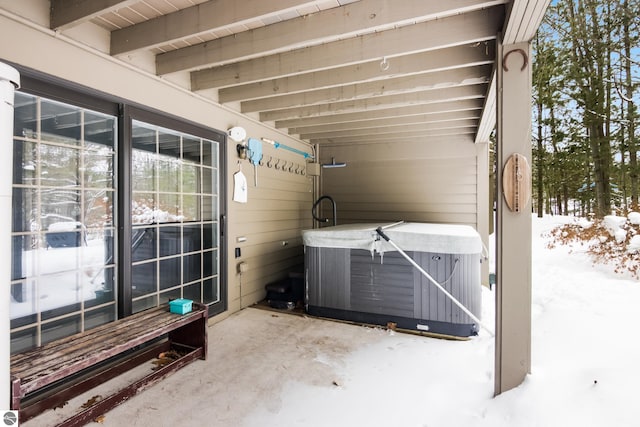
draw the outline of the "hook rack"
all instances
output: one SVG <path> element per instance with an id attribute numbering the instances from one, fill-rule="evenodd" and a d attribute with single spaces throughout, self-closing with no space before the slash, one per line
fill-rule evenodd
<path id="1" fill-rule="evenodd" d="M 258 165 L 261 166 L 265 166 L 268 168 L 278 170 L 286 173 L 287 172 L 292 174 L 306 176 L 306 165 L 298 163 L 294 161 L 290 161 L 272 156 L 268 156 L 268 161 L 266 155 L 259 160 Z M 238 168 L 241 170 L 243 161 L 248 159 L 239 158 L 237 161 Z"/>

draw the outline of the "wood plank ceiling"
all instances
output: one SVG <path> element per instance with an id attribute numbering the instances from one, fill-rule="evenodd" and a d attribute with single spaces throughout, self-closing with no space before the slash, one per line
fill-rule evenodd
<path id="1" fill-rule="evenodd" d="M 493 73 L 497 34 L 503 30 L 510 0 L 101 0 L 52 0 L 51 27 L 61 32 L 89 22 L 110 31 L 110 54 L 126 62 L 133 54 L 154 57 L 156 74 L 167 78 L 189 82 L 192 90 L 312 143 L 333 144 L 408 140 L 463 136 L 471 141 L 476 139 Z"/>

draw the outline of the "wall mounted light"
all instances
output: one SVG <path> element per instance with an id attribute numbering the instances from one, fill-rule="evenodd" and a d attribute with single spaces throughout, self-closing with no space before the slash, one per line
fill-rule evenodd
<path id="1" fill-rule="evenodd" d="M 242 142 L 246 138 L 247 134 L 246 130 L 242 127 L 238 126 L 236 126 L 229 129 L 228 130 L 228 135 L 233 141 L 238 142 Z"/>

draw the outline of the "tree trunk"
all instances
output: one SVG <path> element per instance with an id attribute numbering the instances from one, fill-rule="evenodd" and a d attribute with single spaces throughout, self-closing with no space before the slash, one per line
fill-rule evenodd
<path id="1" fill-rule="evenodd" d="M 542 219 L 544 212 L 544 205 L 543 176 L 544 154 L 542 127 L 542 102 L 539 96 L 537 104 L 538 122 L 537 149 L 538 153 L 537 175 L 537 216 Z"/>
<path id="2" fill-rule="evenodd" d="M 634 85 L 632 80 L 631 59 L 632 51 L 630 29 L 631 14 L 628 9 L 628 0 L 624 0 L 623 5 L 624 18 L 623 21 L 623 40 L 625 56 L 624 63 L 626 77 L 625 82 L 625 95 L 627 103 L 627 143 L 629 150 L 629 170 L 631 198 L 631 209 L 638 209 L 638 178 L 637 145 L 635 135 L 635 108 L 633 100 Z"/>
<path id="3" fill-rule="evenodd" d="M 598 218 L 602 218 L 606 215 L 609 215 L 611 211 L 611 198 L 609 181 L 610 175 L 610 170 L 609 165 L 611 153 L 610 145 L 604 133 L 604 123 L 592 117 L 589 126 L 590 131 L 589 140 L 593 162 L 593 168 L 595 188 L 595 198 L 596 204 L 595 209 L 595 213 Z"/>
<path id="4" fill-rule="evenodd" d="M 567 193 L 567 180 L 566 176 L 567 172 L 564 163 L 561 158 L 558 146 L 558 139 L 557 124 L 555 110 L 555 106 L 551 104 L 549 111 L 549 117 L 551 140 L 555 162 L 558 167 L 559 181 L 557 191 L 555 192 L 556 196 L 557 210 L 558 214 L 562 215 L 563 211 L 562 200 L 563 200 L 562 195 Z M 564 212 L 567 212 L 566 203 Z"/>

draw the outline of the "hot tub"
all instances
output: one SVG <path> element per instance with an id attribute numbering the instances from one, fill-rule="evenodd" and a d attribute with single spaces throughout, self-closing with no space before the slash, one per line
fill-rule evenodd
<path id="1" fill-rule="evenodd" d="M 480 270 L 482 258 L 482 244 L 480 236 L 472 227 L 460 225 L 421 223 L 398 223 L 394 224 L 350 224 L 302 231 L 305 248 L 305 302 L 308 313 L 315 316 L 386 326 L 391 321 L 399 328 L 452 336 L 465 337 L 478 334 L 479 326 L 427 278 L 387 242 L 377 236 L 376 228 L 382 227 L 387 236 L 472 313 L 479 319 L 481 307 L 481 289 Z"/>

